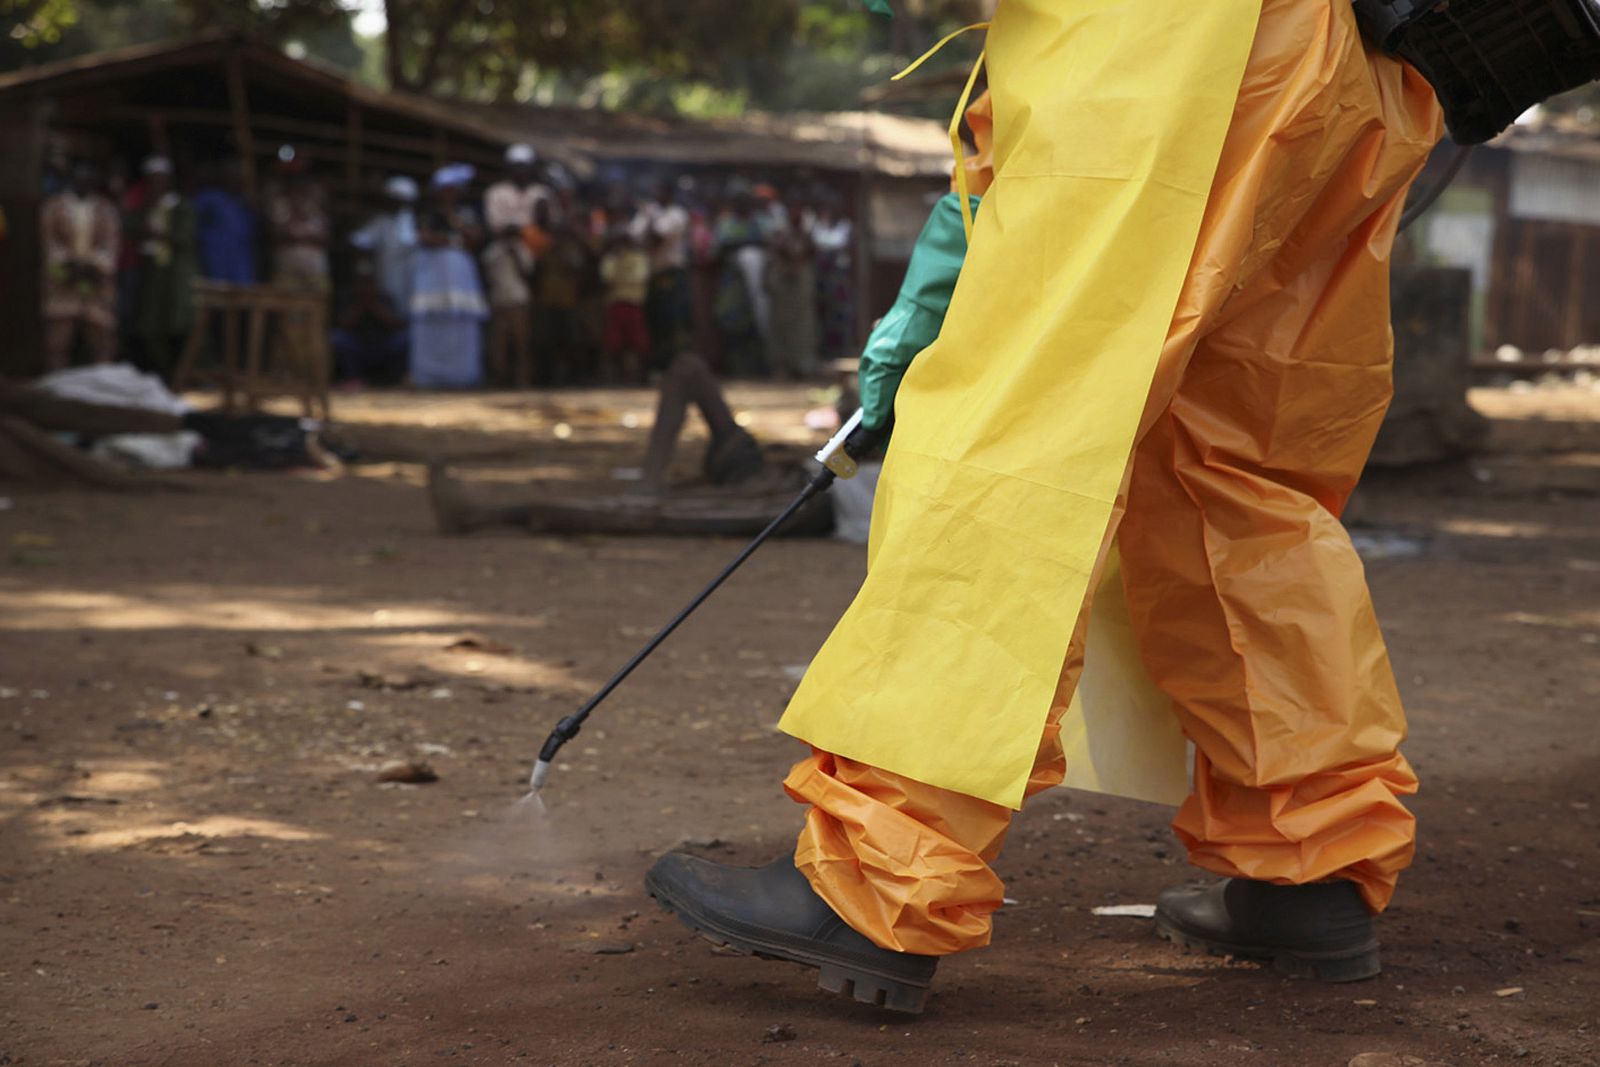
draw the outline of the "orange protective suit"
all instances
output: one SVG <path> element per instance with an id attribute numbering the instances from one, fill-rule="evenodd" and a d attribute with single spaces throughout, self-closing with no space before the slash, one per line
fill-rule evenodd
<path id="1" fill-rule="evenodd" d="M 1414 822 L 1398 798 L 1416 791 L 1416 779 L 1399 750 L 1405 720 L 1358 558 L 1337 516 L 1360 474 L 1390 397 L 1389 254 L 1407 189 L 1439 136 L 1440 116 L 1432 91 L 1414 71 L 1363 46 L 1346 0 L 1265 0 L 1188 271 L 1165 339 L 1100 555 L 1117 545 L 1141 655 L 1196 747 L 1193 790 L 1173 824 L 1195 864 L 1220 874 L 1296 884 L 1332 878 L 1352 879 L 1373 911 L 1384 908 L 1413 852 Z M 986 944 L 1003 887 L 989 866 L 1001 847 L 1012 807 L 818 750 L 794 767 L 784 786 L 810 808 L 795 859 L 814 887 L 850 925 L 887 949 L 942 955 Z M 1064 767 L 1056 727 L 1081 670 L 1085 604 L 1048 713 L 1027 794 L 1061 782 Z M 1005 71 L 991 61 L 997 176 L 1004 181 L 1008 124 L 1042 120 L 1003 108 Z M 1062 241 L 1094 230 L 1094 221 L 1063 216 Z"/>

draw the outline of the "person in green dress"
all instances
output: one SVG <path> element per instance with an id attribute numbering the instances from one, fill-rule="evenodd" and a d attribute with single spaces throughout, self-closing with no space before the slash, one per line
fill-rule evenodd
<path id="1" fill-rule="evenodd" d="M 143 343 L 145 369 L 166 377 L 171 376 L 195 318 L 194 280 L 197 274 L 197 258 L 195 216 L 191 202 L 175 188 L 171 161 L 159 156 L 146 159 L 143 168 L 149 196 L 135 220 L 141 267 L 136 331 Z"/>

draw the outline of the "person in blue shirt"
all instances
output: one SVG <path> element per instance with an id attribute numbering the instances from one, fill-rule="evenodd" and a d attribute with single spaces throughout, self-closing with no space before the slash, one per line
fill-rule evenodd
<path id="1" fill-rule="evenodd" d="M 257 278 L 256 262 L 258 225 L 256 214 L 242 195 L 242 175 L 238 161 L 229 161 L 210 167 L 202 180 L 202 187 L 193 197 L 200 276 L 210 280 L 243 285 L 255 284 Z"/>
<path id="2" fill-rule="evenodd" d="M 377 285 L 396 308 L 406 309 L 410 304 L 413 258 L 419 241 L 416 209 L 419 193 L 417 183 L 410 177 L 395 174 L 385 181 L 383 188 L 386 209 L 350 236 L 350 244 L 370 255 Z"/>

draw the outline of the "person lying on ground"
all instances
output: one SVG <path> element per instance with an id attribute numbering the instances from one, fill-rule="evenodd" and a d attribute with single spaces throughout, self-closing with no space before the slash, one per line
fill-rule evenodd
<path id="1" fill-rule="evenodd" d="M 527 502 L 499 504 L 473 499 L 442 461 L 429 464 L 428 498 L 440 533 L 456 535 L 487 527 L 508 525 L 544 533 L 647 534 L 697 536 L 752 536 L 762 530 L 804 485 L 809 473 L 800 463 L 769 467 L 755 438 L 739 426 L 706 362 L 698 356 L 684 351 L 676 356 L 662 379 L 656 415 L 639 481 L 623 494 L 577 496 L 548 494 Z M 697 486 L 668 487 L 668 474 L 691 404 L 703 414 L 710 436 L 701 466 L 704 482 Z M 782 530 L 785 535 L 823 536 L 832 530 L 832 507 L 824 496 L 808 505 Z"/>

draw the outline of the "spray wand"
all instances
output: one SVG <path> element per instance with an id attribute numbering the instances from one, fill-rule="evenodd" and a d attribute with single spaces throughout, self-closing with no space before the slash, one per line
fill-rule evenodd
<path id="1" fill-rule="evenodd" d="M 589 715 L 765 542 L 811 500 L 829 488 L 837 478 L 853 478 L 858 470 L 858 458 L 870 453 L 882 440 L 886 430 L 869 430 L 862 425 L 863 412 L 858 410 L 814 457 L 823 465 L 791 503 L 756 536 L 737 556 L 576 712 L 560 719 L 543 744 L 530 777 L 530 792 L 537 795 L 549 775 L 553 761 L 561 748 L 578 734 Z"/>

